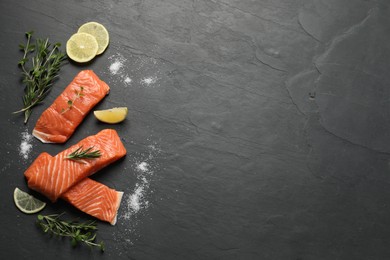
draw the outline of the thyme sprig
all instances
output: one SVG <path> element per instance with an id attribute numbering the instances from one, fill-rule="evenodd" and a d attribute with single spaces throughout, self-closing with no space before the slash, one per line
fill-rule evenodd
<path id="1" fill-rule="evenodd" d="M 41 227 L 44 232 L 47 233 L 62 237 L 71 237 L 71 245 L 75 246 L 81 242 L 82 242 L 91 247 L 98 247 L 103 252 L 105 248 L 103 242 L 95 243 L 97 227 L 95 221 L 89 221 L 81 223 L 77 221 L 69 221 L 61 220 L 60 217 L 64 214 L 43 215 L 39 214 L 37 223 L 39 227 Z"/>
<path id="2" fill-rule="evenodd" d="M 61 113 L 62 114 L 70 110 L 73 106 L 75 101 L 79 98 L 83 97 L 84 96 L 83 89 L 84 91 L 84 87 L 82 86 L 80 86 L 80 90 L 74 90 L 75 95 L 73 99 L 69 99 L 67 102 L 67 107 L 66 109 L 62 108 Z"/>
<path id="3" fill-rule="evenodd" d="M 32 112 L 33 107 L 43 102 L 44 98 L 47 96 L 53 85 L 54 80 L 57 78 L 62 64 L 66 59 L 66 54 L 59 50 L 60 43 L 51 44 L 48 39 L 36 39 L 35 44 L 32 43 L 33 31 L 26 32 L 27 41 L 26 44 L 20 44 L 19 47 L 23 52 L 23 57 L 18 63 L 18 64 L 22 71 L 22 81 L 25 85 L 23 100 L 23 108 L 13 113 L 17 113 L 24 112 L 24 122 L 26 124 Z"/>
<path id="4" fill-rule="evenodd" d="M 101 156 L 101 154 L 100 150 L 94 150 L 93 152 L 93 146 L 83 150 L 83 146 L 81 146 L 73 152 L 69 154 L 64 158 L 68 159 L 73 160 L 79 161 L 77 160 L 88 159 L 92 159 L 97 158 Z"/>

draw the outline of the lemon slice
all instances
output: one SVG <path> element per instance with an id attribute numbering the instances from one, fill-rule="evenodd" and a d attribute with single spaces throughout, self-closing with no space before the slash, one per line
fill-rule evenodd
<path id="1" fill-rule="evenodd" d="M 87 33 L 95 37 L 98 43 L 98 48 L 97 55 L 98 55 L 104 52 L 107 47 L 109 43 L 109 34 L 107 30 L 102 24 L 95 22 L 89 22 L 80 26 L 78 30 L 78 33 Z"/>
<path id="2" fill-rule="evenodd" d="M 96 118 L 100 121 L 111 124 L 114 124 L 122 122 L 126 118 L 128 111 L 127 107 L 115 107 L 110 109 L 104 110 L 98 110 L 94 111 L 94 114 Z"/>
<path id="3" fill-rule="evenodd" d="M 36 213 L 42 210 L 46 205 L 46 203 L 41 201 L 37 199 L 31 195 L 23 191 L 18 188 L 15 188 L 14 193 L 14 202 L 18 209 L 27 214 L 31 214 Z"/>
<path id="4" fill-rule="evenodd" d="M 96 56 L 98 49 L 98 43 L 94 36 L 91 35 L 86 33 L 76 33 L 71 36 L 67 42 L 66 46 L 66 50 L 68 57 L 77 62 L 84 63 L 82 62 L 87 62 L 91 60 Z"/>

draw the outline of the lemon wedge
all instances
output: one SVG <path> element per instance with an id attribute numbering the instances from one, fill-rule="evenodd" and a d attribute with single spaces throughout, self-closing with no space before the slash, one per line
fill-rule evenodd
<path id="1" fill-rule="evenodd" d="M 14 196 L 14 200 L 16 207 L 24 213 L 29 214 L 37 213 L 38 212 L 42 210 L 46 205 L 46 203 L 42 201 L 37 199 L 31 195 L 23 191 L 18 188 L 15 188 L 13 196 Z"/>
<path id="2" fill-rule="evenodd" d="M 76 33 L 71 36 L 67 42 L 66 46 L 66 50 L 68 57 L 77 62 L 82 63 L 87 62 L 91 60 L 96 56 L 98 49 L 98 43 L 95 37 L 90 34 L 84 33 Z"/>
<path id="3" fill-rule="evenodd" d="M 114 124 L 124 121 L 127 115 L 128 111 L 127 107 L 114 107 L 114 108 L 103 110 L 98 110 L 94 111 L 94 116 L 100 121 L 105 123 Z"/>
<path id="4" fill-rule="evenodd" d="M 103 53 L 108 46 L 109 42 L 109 34 L 107 30 L 102 24 L 95 22 L 89 22 L 80 26 L 78 30 L 78 33 L 86 33 L 91 35 L 94 36 L 97 41 L 98 45 L 98 48 L 97 55 Z"/>

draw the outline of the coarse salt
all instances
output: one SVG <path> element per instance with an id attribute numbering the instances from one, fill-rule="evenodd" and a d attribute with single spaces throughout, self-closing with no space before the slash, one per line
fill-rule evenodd
<path id="1" fill-rule="evenodd" d="M 127 83 L 131 83 L 132 81 L 133 80 L 129 77 L 125 77 L 124 82 Z"/>
<path id="2" fill-rule="evenodd" d="M 148 78 L 143 78 L 141 81 L 142 84 L 150 85 L 156 82 L 157 79 L 154 77 L 146 77 Z"/>
<path id="3" fill-rule="evenodd" d="M 136 185 L 136 187 L 132 194 L 128 195 L 126 201 L 127 207 L 126 212 L 123 217 L 125 219 L 130 219 L 132 215 L 134 215 L 138 213 L 142 208 L 147 208 L 148 206 L 148 202 L 144 198 L 149 185 L 146 179 L 144 178 L 143 177 L 142 183 Z"/>
<path id="4" fill-rule="evenodd" d="M 130 208 L 135 213 L 137 213 L 139 210 L 141 206 L 140 201 L 141 200 L 143 196 L 144 190 L 143 186 L 138 186 L 134 192 L 129 198 L 128 204 Z"/>
<path id="5" fill-rule="evenodd" d="M 137 169 L 143 172 L 147 172 L 148 170 L 149 164 L 145 162 L 141 162 L 141 163 L 137 165 Z"/>
<path id="6" fill-rule="evenodd" d="M 19 148 L 19 153 L 23 158 L 27 160 L 29 156 L 30 151 L 31 153 L 32 147 L 33 147 L 31 143 L 32 139 L 32 135 L 29 134 L 27 129 L 20 135 L 22 136 L 22 140 L 20 145 Z"/>
<path id="7" fill-rule="evenodd" d="M 118 74 L 119 70 L 122 68 L 123 64 L 123 62 L 119 60 L 115 60 L 115 62 L 111 64 L 109 68 L 111 73 L 111 74 L 115 75 Z"/>
<path id="8" fill-rule="evenodd" d="M 149 152 L 140 154 L 140 158 L 136 158 L 133 162 L 137 180 L 135 185 L 129 193 L 124 195 L 123 201 L 124 205 L 123 210 L 118 218 L 126 220 L 118 223 L 122 226 L 121 232 L 117 234 L 116 241 L 125 241 L 126 243 L 133 244 L 133 241 L 137 239 L 140 235 L 137 230 L 137 226 L 141 220 L 137 216 L 142 213 L 142 211 L 147 209 L 151 204 L 148 200 L 149 195 L 154 192 L 150 189 L 152 178 L 158 166 L 153 155 L 163 151 L 155 143 L 147 146 Z"/>

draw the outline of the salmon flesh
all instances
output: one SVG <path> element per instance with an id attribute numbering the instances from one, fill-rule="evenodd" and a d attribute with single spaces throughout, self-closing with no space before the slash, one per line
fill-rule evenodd
<path id="1" fill-rule="evenodd" d="M 63 143 L 67 141 L 74 132 L 75 130 L 92 108 L 97 104 L 109 93 L 110 89 L 108 85 L 103 81 L 91 70 L 84 70 L 79 73 L 65 89 L 55 100 L 42 114 L 39 118 L 33 130 L 32 134 L 37 138 L 44 143 Z"/>

